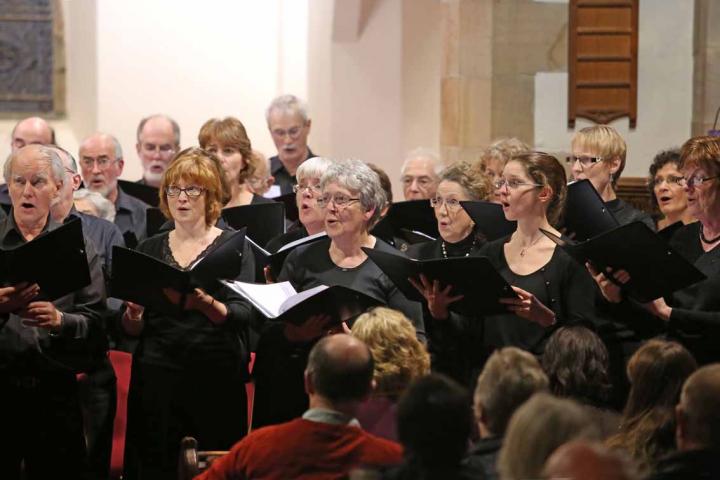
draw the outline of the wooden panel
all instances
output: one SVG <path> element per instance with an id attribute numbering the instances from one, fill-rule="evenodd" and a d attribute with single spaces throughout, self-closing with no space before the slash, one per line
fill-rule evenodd
<path id="1" fill-rule="evenodd" d="M 617 196 L 635 207 L 652 214 L 654 213 L 651 198 L 651 194 L 647 184 L 647 179 L 642 177 L 621 177 L 618 182 L 616 190 Z"/>
<path id="2" fill-rule="evenodd" d="M 638 0 L 570 0 L 569 19 L 568 69 L 569 79 L 568 126 L 573 129 L 576 117 L 583 117 L 602 124 L 624 116 L 630 117 L 630 127 L 635 128 L 637 113 L 637 68 Z"/>

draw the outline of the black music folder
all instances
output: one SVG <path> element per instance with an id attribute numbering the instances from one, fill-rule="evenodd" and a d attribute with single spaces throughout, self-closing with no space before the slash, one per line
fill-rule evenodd
<path id="1" fill-rule="evenodd" d="M 600 195 L 589 180 L 585 179 L 570 183 L 567 188 L 567 197 L 564 215 L 564 226 L 567 232 L 577 241 L 583 241 L 618 227 L 619 223 L 607 207 Z"/>
<path id="2" fill-rule="evenodd" d="M 488 241 L 490 241 L 510 235 L 516 230 L 517 222 L 507 220 L 503 211 L 502 205 L 494 203 L 482 201 L 461 201 L 460 203 L 476 225 L 476 229 L 482 233 Z"/>
<path id="3" fill-rule="evenodd" d="M 582 265 L 589 261 L 599 270 L 606 271 L 606 269 L 616 270 L 625 269 L 630 275 L 631 279 L 622 289 L 632 298 L 641 302 L 647 302 L 691 285 L 706 278 L 697 268 L 676 252 L 659 236 L 643 223 L 637 221 L 616 228 L 583 242 L 578 242 L 541 229 L 541 231 Z"/>
<path id="4" fill-rule="evenodd" d="M 230 227 L 236 230 L 246 227 L 247 229 L 246 235 L 250 238 L 257 244 L 264 247 L 268 241 L 284 232 L 285 228 L 284 205 L 278 201 L 274 203 L 265 203 L 227 208 L 222 210 L 222 216 Z"/>
<path id="5" fill-rule="evenodd" d="M 159 197 L 159 189 L 148 185 L 122 180 L 118 180 L 118 187 L 125 193 L 140 200 L 153 207 L 158 207 L 160 202 Z"/>
<path id="6" fill-rule="evenodd" d="M 297 204 L 297 195 L 293 192 L 275 197 L 270 199 L 283 204 L 285 208 L 285 216 L 288 221 L 293 222 L 297 221 L 299 218 L 299 212 Z"/>
<path id="7" fill-rule="evenodd" d="M 389 253 L 363 247 L 366 254 L 394 283 L 399 290 L 410 300 L 424 302 L 425 300 L 421 293 L 409 282 L 408 278 L 418 278 L 421 273 L 431 280 L 438 280 L 443 286 L 452 285 L 451 295 L 464 295 L 463 299 L 448 305 L 450 310 L 467 316 L 487 315 L 507 312 L 507 307 L 499 302 L 499 298 L 516 298 L 517 296 L 507 282 L 494 268 L 486 257 L 459 257 L 443 259 L 419 260 L 411 259 L 403 255 Z"/>
<path id="8" fill-rule="evenodd" d="M 9 286 L 24 282 L 37 283 L 40 288 L 40 293 L 34 300 L 52 301 L 86 286 L 91 282 L 81 222 L 79 218 L 74 219 L 52 230 L 39 235 L 31 241 L 13 249 L 7 250 L 0 249 L 0 285 Z"/>
<path id="9" fill-rule="evenodd" d="M 381 304 L 382 302 L 359 291 L 341 285 L 329 286 L 322 285 L 297 293 L 289 282 L 284 282 L 269 284 L 257 284 L 234 281 L 221 281 L 225 285 L 244 297 L 261 313 L 266 317 L 299 325 L 305 322 L 312 315 L 330 315 L 332 324 L 336 324 L 353 319 L 370 308 Z"/>
<path id="10" fill-rule="evenodd" d="M 432 207 L 429 200 L 413 200 L 392 203 L 386 216 L 381 219 L 373 229 L 372 233 L 381 238 L 404 237 L 401 230 L 421 233 L 436 239 L 439 235 L 436 218 Z M 427 241 L 427 239 L 417 239 L 423 241 Z"/>
<path id="11" fill-rule="evenodd" d="M 169 221 L 164 215 L 160 209 L 155 207 L 148 207 L 145 212 L 146 216 L 146 227 L 147 239 L 159 233 L 165 223 Z"/>
<path id="12" fill-rule="evenodd" d="M 255 257 L 259 266 L 269 265 L 273 277 L 277 277 L 281 270 L 285 260 L 290 253 L 297 248 L 327 238 L 326 232 L 321 232 L 316 234 L 304 237 L 289 243 L 283 246 L 274 254 L 269 252 L 255 242 L 249 237 L 248 240 L 255 253 Z"/>
<path id="13" fill-rule="evenodd" d="M 213 295 L 221 286 L 218 280 L 222 278 L 235 278 L 240 274 L 245 237 L 245 229 L 235 232 L 187 270 L 182 270 L 167 264 L 156 258 L 137 251 L 117 246 L 113 247 L 113 256 L 110 286 L 111 296 L 136 303 L 170 315 L 177 315 L 182 309 L 169 301 L 163 291 L 164 288 L 171 288 L 182 294 L 190 293 L 198 287 Z"/>

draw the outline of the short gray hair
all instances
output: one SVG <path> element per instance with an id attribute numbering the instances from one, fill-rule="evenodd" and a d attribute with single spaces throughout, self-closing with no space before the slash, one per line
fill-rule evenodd
<path id="1" fill-rule="evenodd" d="M 309 120 L 308 111 L 306 103 L 294 95 L 289 94 L 279 96 L 272 100 L 272 101 L 266 110 L 266 122 L 269 124 L 271 113 L 276 110 L 288 113 L 298 113 L 305 123 Z"/>
<path id="2" fill-rule="evenodd" d="M 401 169 L 401 174 L 405 174 L 404 173 L 410 160 L 418 158 L 423 158 L 429 160 L 432 165 L 433 171 L 438 176 L 444 167 L 437 153 L 431 149 L 424 147 L 418 147 L 406 153 Z"/>
<path id="3" fill-rule="evenodd" d="M 357 192 L 358 197 L 361 204 L 366 211 L 374 209 L 374 213 L 368 224 L 368 228 L 372 227 L 380 217 L 382 208 L 384 207 L 387 201 L 385 192 L 381 185 L 379 175 L 362 161 L 354 159 L 350 159 L 333 162 L 330 166 L 321 179 L 321 188 L 324 190 L 328 184 L 335 183 L 353 192 Z"/>
<path id="4" fill-rule="evenodd" d="M 98 192 L 93 191 L 83 188 L 73 192 L 73 200 L 87 200 L 97 208 L 100 218 L 104 219 L 113 223 L 117 212 L 116 211 L 114 204 Z"/>
<path id="5" fill-rule="evenodd" d="M 333 160 L 323 157 L 313 157 L 306 160 L 300 164 L 296 171 L 296 178 L 298 183 L 305 179 L 312 178 L 321 179 L 328 169 L 333 164 Z"/>
<path id="6" fill-rule="evenodd" d="M 180 145 L 180 128 L 178 123 L 172 118 L 166 115 L 162 114 L 155 114 L 149 116 L 142 119 L 138 125 L 136 132 L 136 139 L 137 143 L 140 143 L 140 136 L 145 125 L 149 120 L 156 118 L 163 118 L 167 120 L 171 125 L 173 132 L 174 139 L 176 147 Z"/>
<path id="7" fill-rule="evenodd" d="M 62 161 L 56 150 L 49 146 L 33 144 L 22 148 L 14 153 L 11 153 L 7 158 L 3 169 L 3 173 L 6 183 L 10 184 L 10 178 L 12 169 L 12 165 L 18 154 L 27 148 L 36 148 L 40 154 L 37 160 L 46 162 L 49 164 L 53 180 L 64 183 L 65 179 L 65 169 Z"/>

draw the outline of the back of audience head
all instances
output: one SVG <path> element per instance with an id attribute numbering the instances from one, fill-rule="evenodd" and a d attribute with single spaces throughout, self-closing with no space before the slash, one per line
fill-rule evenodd
<path id="1" fill-rule="evenodd" d="M 319 398 L 323 401 L 329 402 L 336 407 L 355 404 L 363 401 L 371 392 L 373 385 L 373 375 L 374 361 L 370 349 L 360 340 L 352 336 L 344 334 L 338 334 L 324 337 L 315 344 L 309 355 L 305 375 L 305 382 L 306 390 L 311 399 L 311 408 L 314 400 Z"/>
<path id="2" fill-rule="evenodd" d="M 550 391 L 560 397 L 570 397 L 580 402 L 599 407 L 606 407 L 610 396 L 611 386 L 608 373 L 609 359 L 607 350 L 601 339 L 593 331 L 581 326 L 566 326 L 560 328 L 551 336 L 546 345 L 542 358 L 542 364 L 550 380 Z"/>
<path id="3" fill-rule="evenodd" d="M 478 379 L 474 395 L 474 404 L 475 416 L 482 437 L 503 436 L 512 415 L 520 406 L 536 393 L 548 390 L 548 378 L 536 358 L 531 354 L 515 347 L 505 347 L 494 352 L 487 361 Z"/>
<path id="4" fill-rule="evenodd" d="M 589 410 L 572 400 L 557 398 L 545 393 L 538 393 L 519 408 L 511 418 L 498 459 L 498 471 L 502 480 L 514 480 L 538 478 L 547 459 L 557 447 L 574 439 L 583 439 L 596 440 L 600 434 Z"/>
<path id="5" fill-rule="evenodd" d="M 398 406 L 398 437 L 405 450 L 405 458 L 425 471 L 440 470 L 457 465 L 466 453 L 468 443 L 472 428 L 472 413 L 468 394 L 464 388 L 454 381 L 442 375 L 432 374 L 414 382 L 402 396 Z"/>
<path id="6" fill-rule="evenodd" d="M 419 147 L 406 154 L 405 159 L 401 168 L 401 181 L 403 185 L 404 200 L 414 200 L 429 199 L 434 196 L 438 181 L 438 176 L 443 167 L 442 163 L 436 153 L 429 149 L 423 147 Z"/>
<path id="7" fill-rule="evenodd" d="M 677 425 L 676 436 L 678 449 L 683 451 L 699 449 L 706 449 L 720 451 L 720 364 L 715 363 L 705 366 L 699 369 L 688 378 L 683 387 L 679 403 L 676 408 L 676 421 Z"/>
<path id="8" fill-rule="evenodd" d="M 621 452 L 611 450 L 601 444 L 580 440 L 574 440 L 563 445 L 556 449 L 548 459 L 543 470 L 543 478 L 563 480 L 639 480 L 641 477 L 635 465 Z"/>
<path id="9" fill-rule="evenodd" d="M 414 326 L 402 313 L 385 307 L 377 307 L 358 317 L 352 327 L 352 334 L 364 342 L 372 352 L 374 360 L 374 371 L 375 393 L 395 398 L 399 397 L 413 380 L 428 374 L 430 369 L 430 358 L 423 344 L 418 341 Z"/>

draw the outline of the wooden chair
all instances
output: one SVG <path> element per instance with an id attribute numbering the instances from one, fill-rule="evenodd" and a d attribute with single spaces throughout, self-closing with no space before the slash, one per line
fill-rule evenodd
<path id="1" fill-rule="evenodd" d="M 185 437 L 181 442 L 178 464 L 178 480 L 191 480 L 204 471 L 218 458 L 230 452 L 227 451 L 198 451 L 197 446 L 197 440 L 192 437 Z"/>

